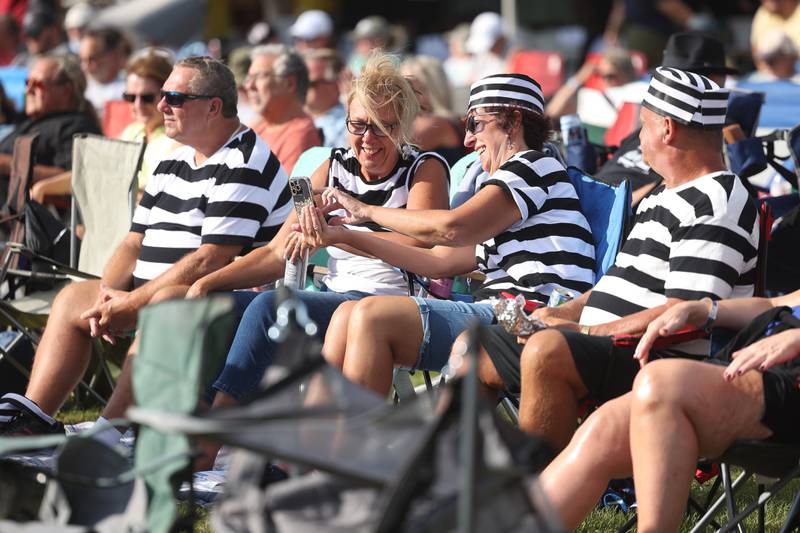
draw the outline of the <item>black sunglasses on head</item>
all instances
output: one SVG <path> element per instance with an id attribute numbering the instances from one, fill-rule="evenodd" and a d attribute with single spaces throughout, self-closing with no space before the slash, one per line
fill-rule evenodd
<path id="1" fill-rule="evenodd" d="M 179 108 L 183 106 L 187 100 L 210 99 L 216 97 L 211 95 L 197 95 L 179 92 L 177 91 L 168 91 L 160 90 L 160 97 L 171 107 Z"/>
<path id="2" fill-rule="evenodd" d="M 136 94 L 124 92 L 122 96 L 123 100 L 130 103 L 134 103 L 137 97 L 143 102 L 147 104 L 151 104 L 156 101 L 157 95 L 153 93 L 146 93 Z"/>

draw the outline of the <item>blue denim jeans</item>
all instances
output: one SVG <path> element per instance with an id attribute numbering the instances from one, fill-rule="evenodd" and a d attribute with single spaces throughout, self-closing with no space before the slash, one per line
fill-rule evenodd
<path id="1" fill-rule="evenodd" d="M 458 336 L 470 326 L 471 322 L 476 320 L 485 326 L 494 322 L 494 313 L 492 307 L 488 304 L 480 304 L 446 300 L 439 300 L 413 297 L 419 308 L 422 322 L 423 338 L 416 368 L 427 370 L 439 371 L 447 363 L 452 345 Z"/>
<path id="2" fill-rule="evenodd" d="M 239 324 L 224 366 L 213 386 L 215 390 L 222 392 L 240 401 L 256 391 L 268 366 L 274 361 L 278 345 L 270 339 L 267 333 L 275 320 L 275 290 L 259 293 L 233 293 L 239 308 L 249 297 L 249 302 Z M 298 291 L 293 294 L 307 306 L 309 317 L 317 324 L 320 336 L 324 336 L 333 314 L 342 302 L 363 298 L 369 294 L 353 291 L 345 293 L 327 292 Z"/>

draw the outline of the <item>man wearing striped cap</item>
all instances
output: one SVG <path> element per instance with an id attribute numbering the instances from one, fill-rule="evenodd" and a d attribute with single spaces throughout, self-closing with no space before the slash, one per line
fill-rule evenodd
<path id="1" fill-rule="evenodd" d="M 492 388 L 504 388 L 520 395 L 520 426 L 524 430 L 544 436 L 557 450 L 565 446 L 574 432 L 579 401 L 586 399 L 603 402 L 629 392 L 640 363 L 632 357 L 635 345 L 622 346 L 612 341 L 612 335 L 640 335 L 651 321 L 668 308 L 684 300 L 735 298 L 753 294 L 758 236 L 757 211 L 740 178 L 726 170 L 721 151 L 721 128 L 725 120 L 727 93 L 714 82 L 699 74 L 661 67 L 656 70 L 641 108 L 641 148 L 646 161 L 665 181 L 640 203 L 636 222 L 610 270 L 590 292 L 559 307 L 540 309 L 536 314 L 552 327 L 532 335 L 521 349 L 514 338 L 492 330 L 483 344 L 491 362 L 481 366 L 481 380 Z M 660 352 L 655 357 L 704 357 L 710 349 L 706 340 L 693 340 Z"/>

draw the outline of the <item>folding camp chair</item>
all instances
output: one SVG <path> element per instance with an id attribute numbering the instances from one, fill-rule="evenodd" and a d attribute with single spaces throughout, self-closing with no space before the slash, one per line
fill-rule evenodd
<path id="1" fill-rule="evenodd" d="M 65 265 L 51 259 L 36 256 L 22 244 L 7 244 L 8 249 L 45 265 L 49 269 L 32 274 L 35 279 L 48 279 L 56 285 L 50 290 L 37 292 L 11 301 L 0 301 L 0 321 L 25 334 L 36 347 L 40 338 L 36 330 L 45 326 L 53 299 L 66 283 L 75 278 L 90 279 L 99 277 L 108 259 L 129 230 L 136 199 L 137 176 L 144 148 L 143 143 L 116 140 L 88 134 L 78 134 L 74 137 L 72 183 L 73 188 L 72 235 L 70 246 L 71 265 Z M 87 381 L 81 381 L 81 388 L 101 403 L 113 387 L 112 371 L 107 367 L 102 343 L 97 341 L 95 351 L 96 357 Z M 82 216 L 85 230 L 79 258 L 77 253 L 78 243 L 75 233 L 79 211 Z M 124 347 L 116 347 L 106 354 L 124 354 Z M 14 274 L 21 277 L 32 275 L 15 270 Z"/>
<path id="2" fill-rule="evenodd" d="M 142 425 L 137 436 L 133 469 L 123 457 L 87 435 L 0 438 L 0 456 L 61 444 L 56 461 L 57 470 L 46 474 L 56 480 L 62 498 L 54 494 L 42 505 L 43 510 L 58 508 L 53 503 L 62 502 L 63 511 L 48 520 L 60 524 L 78 524 L 88 527 L 80 531 L 144 531 L 169 532 L 177 520 L 176 495 L 181 481 L 191 481 L 191 460 L 193 453 L 186 436 L 172 433 L 163 434 Z M 225 354 L 233 329 L 232 301 L 224 295 L 200 300 L 175 300 L 149 306 L 140 311 L 138 327 L 141 333 L 139 351 L 134 362 L 133 391 L 139 410 L 156 409 L 165 417 L 180 413 L 194 413 L 202 392 L 210 385 L 221 358 Z M 184 529 L 191 529 L 191 524 L 183 524 Z"/>
<path id="3" fill-rule="evenodd" d="M 15 139 L 9 177 L 9 186 L 5 205 L 0 216 L 5 224 L 7 240 L 11 242 L 24 242 L 25 225 L 22 217 L 28 198 L 28 192 L 33 173 L 34 157 L 37 135 L 33 135 L 22 135 Z M 5 279 L 5 272 L 11 268 L 18 268 L 19 256 L 13 254 L 6 248 L 3 253 L 2 266 L 2 272 L 0 272 L 0 283 Z M 9 287 L 8 291 L 13 292 L 16 287 Z"/>

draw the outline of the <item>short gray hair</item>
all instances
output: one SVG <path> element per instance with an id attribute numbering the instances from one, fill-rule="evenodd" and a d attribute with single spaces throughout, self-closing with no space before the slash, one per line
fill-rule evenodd
<path id="1" fill-rule="evenodd" d="M 238 101 L 236 84 L 232 71 L 221 61 L 205 56 L 196 56 L 183 59 L 175 63 L 175 68 L 181 67 L 195 70 L 199 74 L 192 78 L 189 84 L 189 90 L 195 94 L 219 97 L 222 101 L 222 115 L 226 118 L 236 117 L 238 113 L 237 106 Z"/>
<path id="2" fill-rule="evenodd" d="M 75 108 L 81 111 L 85 111 L 88 105 L 83 96 L 87 85 L 86 77 L 81 69 L 78 59 L 73 54 L 45 54 L 40 59 L 54 62 L 57 66 L 55 79 L 60 82 L 69 83 L 73 89 L 73 96 L 75 103 Z"/>
<path id="3" fill-rule="evenodd" d="M 290 76 L 294 76 L 296 81 L 296 96 L 301 103 L 305 102 L 306 95 L 309 85 L 309 76 L 307 67 L 302 56 L 294 50 L 282 44 L 268 44 L 255 47 L 251 53 L 251 60 L 255 60 L 257 57 L 266 56 L 275 57 L 273 65 L 273 71 L 275 76 L 283 78 Z"/>

